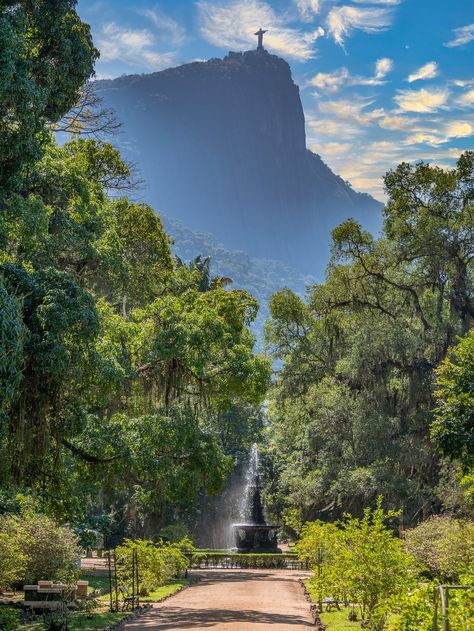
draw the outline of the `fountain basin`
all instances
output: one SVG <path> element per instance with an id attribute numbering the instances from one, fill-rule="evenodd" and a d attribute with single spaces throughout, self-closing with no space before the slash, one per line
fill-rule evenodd
<path id="1" fill-rule="evenodd" d="M 232 528 L 236 552 L 241 553 L 262 553 L 277 554 L 282 552 L 277 546 L 276 527 L 268 524 L 255 524 L 243 523 L 241 524 L 233 524 Z"/>

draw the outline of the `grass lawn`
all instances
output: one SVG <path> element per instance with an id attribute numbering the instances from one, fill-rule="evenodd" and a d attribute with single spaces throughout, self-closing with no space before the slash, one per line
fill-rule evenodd
<path id="1" fill-rule="evenodd" d="M 324 611 L 321 615 L 321 620 L 327 627 L 328 631 L 336 630 L 341 631 L 356 629 L 360 629 L 360 611 L 357 605 L 356 609 L 358 617 L 358 622 L 351 622 L 347 619 L 351 607 L 345 607 L 341 605 L 341 610 L 333 609 L 329 612 Z M 318 595 L 311 587 L 309 580 L 304 583 L 313 603 L 318 603 Z M 393 623 L 396 619 L 396 615 L 394 614 L 389 617 L 388 623 Z"/>
<path id="2" fill-rule="evenodd" d="M 189 579 L 181 578 L 179 579 L 172 579 L 167 581 L 165 585 L 152 592 L 149 596 L 140 598 L 140 602 L 152 602 L 161 600 L 161 599 L 174 593 L 180 589 L 181 587 L 189 585 L 190 582 Z"/>
<path id="3" fill-rule="evenodd" d="M 107 610 L 94 613 L 90 619 L 84 613 L 77 613 L 72 615 L 70 619 L 69 626 L 69 631 L 91 631 L 95 629 L 100 629 L 105 628 L 119 621 L 124 617 L 131 614 L 128 612 L 111 612 Z"/>
<path id="4" fill-rule="evenodd" d="M 106 589 L 108 592 L 109 588 L 109 581 L 108 577 L 104 577 L 88 575 L 84 575 L 80 577 L 82 580 L 86 580 L 89 582 L 88 591 L 90 594 L 92 591 Z"/>
<path id="5" fill-rule="evenodd" d="M 182 587 L 190 584 L 190 579 L 180 578 L 178 579 L 171 579 L 167 581 L 165 585 L 158 588 L 147 596 L 140 596 L 140 603 L 156 602 L 178 591 Z M 109 594 L 105 594 L 99 597 L 99 601 L 104 602 L 109 602 Z M 121 596 L 119 592 L 119 600 Z"/>
<path id="6" fill-rule="evenodd" d="M 337 630 L 339 631 L 355 629 L 360 629 L 360 622 L 351 622 L 347 620 L 350 609 L 349 607 L 341 607 L 341 611 L 333 610 L 329 612 L 325 612 L 321 614 L 321 621 L 327 626 L 328 630 Z M 358 617 L 360 620 L 360 615 L 358 612 Z"/>

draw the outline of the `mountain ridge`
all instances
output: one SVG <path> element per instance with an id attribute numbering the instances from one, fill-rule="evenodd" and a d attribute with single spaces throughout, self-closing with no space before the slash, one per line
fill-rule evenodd
<path id="1" fill-rule="evenodd" d="M 381 204 L 366 194 L 356 192 L 340 177 L 334 174 L 319 156 L 306 147 L 305 119 L 298 86 L 293 81 L 287 61 L 265 51 L 248 51 L 243 53 L 230 53 L 225 58 L 187 64 L 146 75 L 128 75 L 97 83 L 106 106 L 113 108 L 125 126 L 118 144 L 123 152 L 137 163 L 145 181 L 147 200 L 159 211 L 182 222 L 191 229 L 210 232 L 230 250 L 245 250 L 251 257 L 278 259 L 305 274 L 320 274 L 328 260 L 331 229 L 351 215 L 371 230 L 379 228 Z"/>

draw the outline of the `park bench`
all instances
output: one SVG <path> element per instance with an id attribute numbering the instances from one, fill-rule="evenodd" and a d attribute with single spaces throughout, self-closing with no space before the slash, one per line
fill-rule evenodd
<path id="1" fill-rule="evenodd" d="M 325 598 L 325 603 L 326 611 L 329 612 L 333 607 L 337 609 L 338 610 L 340 610 L 340 606 L 338 601 L 333 599 L 334 598 Z"/>
<path id="2" fill-rule="evenodd" d="M 122 610 L 128 610 L 128 609 L 132 610 L 136 607 L 134 606 L 139 604 L 139 594 L 131 594 L 126 586 L 123 585 L 118 588 L 122 595 Z"/>

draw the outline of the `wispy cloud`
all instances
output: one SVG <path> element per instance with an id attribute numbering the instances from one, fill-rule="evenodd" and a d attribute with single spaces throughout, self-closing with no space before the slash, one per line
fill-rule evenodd
<path id="1" fill-rule="evenodd" d="M 434 78 L 438 75 L 438 64 L 433 61 L 427 63 L 421 67 L 413 73 L 408 76 L 407 81 L 411 83 L 418 80 L 424 80 Z"/>
<path id="2" fill-rule="evenodd" d="M 134 29 L 121 27 L 113 22 L 104 25 L 101 34 L 98 39 L 98 46 L 101 51 L 101 60 L 106 62 L 115 61 L 119 61 L 131 65 L 144 66 L 148 68 L 157 70 L 168 66 L 174 62 L 174 54 L 170 52 L 158 52 L 156 49 L 156 43 L 154 35 L 147 29 Z"/>
<path id="3" fill-rule="evenodd" d="M 154 8 L 140 9 L 139 8 L 138 13 L 151 21 L 155 29 L 160 34 L 160 39 L 164 39 L 166 43 L 175 46 L 180 46 L 186 42 L 186 31 L 183 26 L 162 11 L 157 7 Z"/>
<path id="4" fill-rule="evenodd" d="M 411 146 L 417 144 L 423 144 L 435 147 L 443 144 L 455 139 L 470 137 L 474 134 L 474 127 L 471 122 L 464 120 L 453 120 L 448 122 L 435 124 L 431 127 L 427 127 L 417 130 L 405 137 L 401 144 Z"/>
<path id="5" fill-rule="evenodd" d="M 399 90 L 394 98 L 400 111 L 407 112 L 430 113 L 446 106 L 450 93 L 446 87 L 434 90 L 421 89 L 419 90 Z"/>
<path id="6" fill-rule="evenodd" d="M 277 13 L 268 3 L 261 0 L 235 0 L 218 5 L 207 0 L 203 0 L 197 3 L 200 21 L 201 33 L 208 42 L 217 46 L 238 49 L 255 48 L 256 40 L 254 33 L 259 26 L 268 29 L 265 39 L 265 46 L 280 54 L 299 61 L 305 61 L 315 56 L 314 44 L 318 38 L 324 35 L 324 31 L 321 27 L 308 31 L 288 26 L 286 15 Z"/>
<path id="7" fill-rule="evenodd" d="M 345 67 L 339 69 L 331 73 L 318 73 L 310 80 L 309 84 L 324 92 L 333 93 L 338 91 L 342 86 L 375 85 L 380 85 L 385 83 L 385 77 L 393 68 L 393 61 L 388 58 L 382 58 L 376 61 L 374 73 L 373 77 L 365 77 L 357 75 L 350 75 L 349 70 Z"/>
<path id="8" fill-rule="evenodd" d="M 296 6 L 298 10 L 300 17 L 305 21 L 309 22 L 314 20 L 315 16 L 319 14 L 321 7 L 321 0 L 294 0 Z"/>
<path id="9" fill-rule="evenodd" d="M 453 39 L 446 43 L 445 42 L 445 46 L 450 47 L 456 47 L 464 45 L 474 40 L 474 24 L 470 24 L 462 27 L 457 28 L 453 30 Z"/>
<path id="10" fill-rule="evenodd" d="M 331 9 L 327 17 L 326 23 L 329 32 L 337 43 L 342 46 L 346 38 L 350 35 L 353 30 L 360 30 L 369 33 L 373 33 L 385 30 L 391 25 L 393 17 L 393 12 L 391 7 L 364 7 L 342 6 Z"/>
<path id="11" fill-rule="evenodd" d="M 461 106 L 462 107 L 474 107 L 474 89 L 472 89 L 458 97 L 457 101 Z"/>

